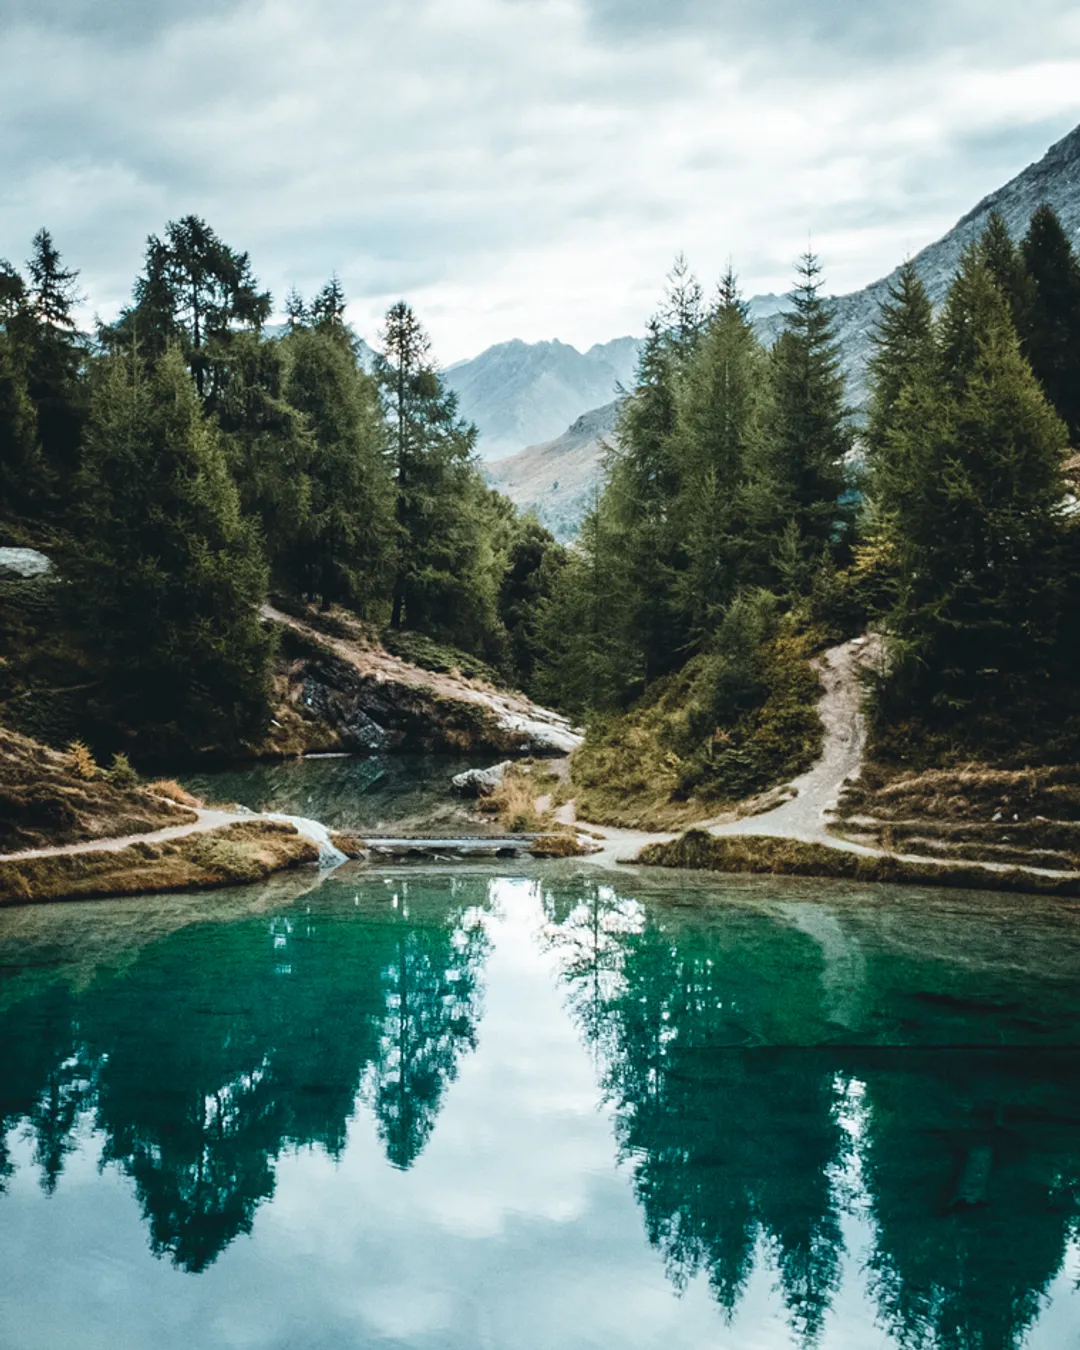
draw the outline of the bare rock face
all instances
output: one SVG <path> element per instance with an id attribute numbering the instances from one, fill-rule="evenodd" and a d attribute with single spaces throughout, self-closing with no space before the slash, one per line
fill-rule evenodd
<path id="1" fill-rule="evenodd" d="M 438 696 L 433 690 L 359 671 L 326 649 L 292 652 L 279 675 L 279 701 L 270 740 L 262 752 L 291 754 L 332 751 L 359 754 L 390 752 L 482 754 L 532 753 L 534 737 L 525 730 L 503 725 L 491 711 L 481 705 Z"/>
<path id="2" fill-rule="evenodd" d="M 28 580 L 47 575 L 53 571 L 52 561 L 46 556 L 33 548 L 1 547 L 0 552 L 0 580 Z"/>
<path id="3" fill-rule="evenodd" d="M 312 673 L 306 675 L 303 682 L 301 698 L 304 709 L 322 721 L 335 735 L 342 748 L 355 753 L 376 753 L 388 748 L 390 737 L 386 729 L 375 722 L 359 704 L 357 688 L 341 687 L 350 683 L 339 671 L 331 682 Z"/>
<path id="4" fill-rule="evenodd" d="M 458 774 L 451 780 L 454 791 L 465 797 L 490 797 L 502 783 L 507 771 L 511 766 L 511 761 L 505 761 L 486 769 L 471 769 Z"/>

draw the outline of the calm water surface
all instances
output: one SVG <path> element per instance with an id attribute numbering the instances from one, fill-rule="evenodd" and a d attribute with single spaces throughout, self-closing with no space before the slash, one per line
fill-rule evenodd
<path id="1" fill-rule="evenodd" d="M 716 882 L 596 873 L 557 863 L 525 873 L 342 870 L 319 883 L 309 874 L 230 894 L 0 911 L 0 1176 L 0 1344 L 7 1350 L 399 1347 L 403 1350 L 846 1347 L 850 1350 L 1078 1350 L 1080 1332 L 1080 909 L 1030 900 L 767 881 Z"/>
<path id="2" fill-rule="evenodd" d="M 450 779 L 464 769 L 487 766 L 497 760 L 460 759 L 449 755 L 384 755 L 367 757 L 317 756 L 278 762 L 270 761 L 198 775 L 184 775 L 183 781 L 195 794 L 215 802 L 237 802 L 257 811 L 275 811 L 317 819 L 333 829 L 356 829 L 376 833 L 433 834 L 444 833 L 472 835 L 501 831 L 499 824 L 485 819 L 453 793 Z"/>

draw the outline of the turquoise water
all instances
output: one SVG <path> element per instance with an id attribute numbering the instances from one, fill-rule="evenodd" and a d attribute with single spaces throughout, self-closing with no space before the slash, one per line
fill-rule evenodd
<path id="1" fill-rule="evenodd" d="M 577 1347 L 762 1350 L 796 1347 L 1077 1350 L 1080 1336 L 1080 908 L 1034 900 L 761 880 L 721 882 L 551 865 L 513 876 L 494 869 L 340 871 L 318 884 L 310 873 L 233 893 L 0 911 L 1 1343 L 5 1350 L 204 1347 L 573 1350 Z"/>

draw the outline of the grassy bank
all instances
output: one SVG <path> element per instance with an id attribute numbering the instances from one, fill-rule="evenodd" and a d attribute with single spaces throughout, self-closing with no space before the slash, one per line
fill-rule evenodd
<path id="1" fill-rule="evenodd" d="M 318 861 L 318 847 L 285 822 L 257 820 L 243 822 L 162 842 L 140 841 L 120 850 L 57 854 L 0 864 L 0 905 L 209 888 L 259 882 L 278 870 Z"/>
<path id="2" fill-rule="evenodd" d="M 679 673 L 658 682 L 630 712 L 594 723 L 571 765 L 579 817 L 599 824 L 647 830 L 668 830 L 685 826 L 723 808 L 787 782 L 811 766 L 822 750 L 822 726 L 817 710 L 822 688 L 810 660 L 822 647 L 819 634 L 785 631 L 752 648 L 737 661 L 729 654 L 702 654 L 692 659 Z"/>
<path id="3" fill-rule="evenodd" d="M 906 883 L 968 889 L 1009 891 L 1080 897 L 1080 877 L 1051 877 L 1019 869 L 997 870 L 966 864 L 947 866 L 930 862 L 912 862 L 891 856 L 868 856 L 816 843 L 766 836 L 739 836 L 719 837 L 694 829 L 668 844 L 652 844 L 644 848 L 636 861 L 652 866 L 701 870 L 724 873 L 748 873 L 835 878 L 863 882 Z"/>

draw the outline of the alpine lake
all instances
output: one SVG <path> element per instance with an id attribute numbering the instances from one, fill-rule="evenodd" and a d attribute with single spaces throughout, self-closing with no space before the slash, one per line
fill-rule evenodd
<path id="1" fill-rule="evenodd" d="M 9 1350 L 344 1350 L 645 1350 L 1078 1350 L 1080 1346 L 1080 903 L 1019 896 L 669 873 L 562 863 L 310 868 L 244 890 L 0 910 L 0 1345 Z M 451 762 L 327 760 L 244 770 L 193 783 L 220 796 L 365 830 L 458 822 L 446 794 Z"/>

